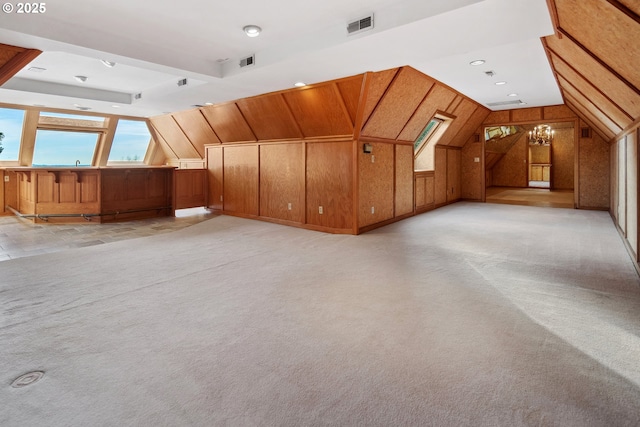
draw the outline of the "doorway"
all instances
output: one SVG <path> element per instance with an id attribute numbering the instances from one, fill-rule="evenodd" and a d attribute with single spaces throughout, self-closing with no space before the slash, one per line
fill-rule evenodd
<path id="1" fill-rule="evenodd" d="M 551 170 L 552 165 L 551 158 L 552 156 L 550 144 L 542 145 L 534 144 L 530 144 L 528 150 L 529 169 L 528 170 L 528 188 L 552 189 L 551 180 L 552 175 Z"/>

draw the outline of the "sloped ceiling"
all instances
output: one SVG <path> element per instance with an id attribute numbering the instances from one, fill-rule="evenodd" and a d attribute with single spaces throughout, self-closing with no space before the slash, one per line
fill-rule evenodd
<path id="1" fill-rule="evenodd" d="M 0 89 L 0 97 L 4 102 L 69 109 L 76 104 L 98 112 L 146 117 L 190 109 L 193 105 L 216 104 L 290 88 L 299 80 L 310 84 L 408 65 L 440 81 L 481 104 L 513 100 L 507 95 L 514 93 L 529 106 L 561 104 L 561 96 L 539 37 L 553 33 L 546 0 L 330 0 L 302 3 L 292 0 L 226 2 L 198 0 L 139 2 L 128 0 L 59 0 L 49 4 L 45 13 L 34 15 L 0 14 L 0 39 L 5 43 L 43 50 L 43 54 L 29 65 L 47 69 L 39 74 L 24 70 Z M 372 13 L 374 17 L 374 29 L 353 35 L 347 35 L 346 23 Z M 259 38 L 247 38 L 241 30 L 247 24 L 261 25 L 263 31 Z M 255 53 L 255 65 L 239 68 L 239 59 Z M 99 64 L 101 59 L 116 62 L 116 67 L 108 69 Z M 73 75 L 87 75 L 89 80 L 81 84 L 73 80 Z M 468 63 L 476 59 L 486 59 L 484 66 L 472 67 Z M 175 82 L 187 77 L 188 85 L 178 86 Z M 506 86 L 494 86 L 498 79 L 509 82 Z M 493 79 L 483 74 L 487 70 L 496 71 Z"/>
<path id="2" fill-rule="evenodd" d="M 557 34 L 544 38 L 544 45 L 550 59 L 565 102 L 571 109 L 593 127 L 605 140 L 610 140 L 640 120 L 640 5 L 637 1 L 567 0 L 551 0 Z"/>

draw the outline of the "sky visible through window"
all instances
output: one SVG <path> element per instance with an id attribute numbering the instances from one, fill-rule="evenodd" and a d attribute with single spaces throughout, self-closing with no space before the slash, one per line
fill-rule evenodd
<path id="1" fill-rule="evenodd" d="M 76 132 L 45 130 L 38 130 L 36 134 L 36 139 L 32 166 L 75 166 L 78 159 L 81 166 L 90 166 L 92 161 L 99 133 Z"/>
<path id="2" fill-rule="evenodd" d="M 1 142 L 4 149 L 0 155 L 0 161 L 14 161 L 18 160 L 19 152 L 24 116 L 24 111 L 14 109 L 0 108 L 0 131 L 5 135 Z"/>
<path id="3" fill-rule="evenodd" d="M 109 157 L 109 162 L 118 161 L 123 161 L 132 162 L 132 161 L 143 162 L 151 137 L 146 123 L 142 121 L 123 120 L 119 120 L 113 142 Z"/>

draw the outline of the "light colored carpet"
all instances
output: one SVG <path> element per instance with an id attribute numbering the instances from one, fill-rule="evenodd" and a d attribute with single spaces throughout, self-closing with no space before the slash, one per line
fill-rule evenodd
<path id="1" fill-rule="evenodd" d="M 0 362 L 0 426 L 299 426 L 322 425 L 359 426 L 636 426 L 640 424 L 640 290 L 638 277 L 608 214 L 600 212 L 488 204 L 457 203 L 360 236 L 331 235 L 243 219 L 221 216 L 173 233 L 0 262 Z M 40 381 L 23 389 L 9 387 L 15 377 L 35 369 L 46 373 Z"/>

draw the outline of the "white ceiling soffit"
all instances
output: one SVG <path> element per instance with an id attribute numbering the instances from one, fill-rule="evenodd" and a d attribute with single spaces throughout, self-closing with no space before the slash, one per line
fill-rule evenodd
<path id="1" fill-rule="evenodd" d="M 152 5 L 128 0 L 93 0 L 89 2 L 59 0 L 39 16 L 0 15 L 0 42 L 44 50 L 45 54 L 53 52 L 77 55 L 75 59 L 66 58 L 55 72 L 29 73 L 23 70 L 16 78 L 70 85 L 69 75 L 85 74 L 74 67 L 89 64 L 98 74 L 78 86 L 119 93 L 143 92 L 142 100 L 122 107 L 118 114 L 149 116 L 186 109 L 208 102 L 216 103 L 289 88 L 297 81 L 312 83 L 405 65 L 412 66 L 483 104 L 508 101 L 507 95 L 514 92 L 529 106 L 560 104 L 562 100 L 539 38 L 553 33 L 546 0 L 329 0 L 304 4 L 291 0 L 229 2 L 193 0 L 157 0 Z M 0 89 L 0 95 L 4 102 L 33 103 L 33 92 L 9 89 L 24 85 L 11 81 Z M 346 23 L 374 13 L 375 29 L 347 36 Z M 69 108 L 70 98 L 42 94 L 39 103 L 58 108 Z M 114 113 L 111 103 L 94 98 L 83 102 L 98 112 Z M 263 31 L 259 38 L 247 38 L 241 30 L 247 24 L 260 25 Z M 497 78 L 508 80 L 508 86 L 496 87 L 484 73 L 485 68 L 495 70 Z M 255 66 L 240 68 L 239 59 L 255 54 Z M 116 67 L 107 70 L 97 59 L 117 62 Z M 485 67 L 468 66 L 473 59 L 486 59 Z M 178 89 L 173 80 L 187 78 L 189 84 Z"/>

